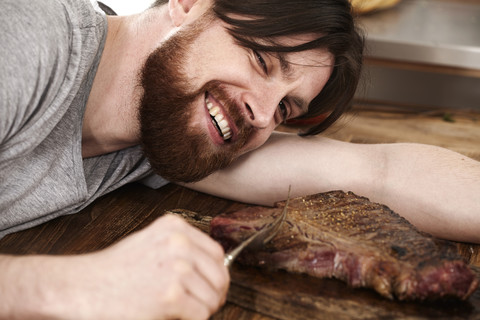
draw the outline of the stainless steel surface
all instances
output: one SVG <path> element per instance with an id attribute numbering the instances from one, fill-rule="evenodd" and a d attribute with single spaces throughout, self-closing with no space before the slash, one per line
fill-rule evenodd
<path id="1" fill-rule="evenodd" d="M 480 110 L 480 77 L 468 76 L 460 74 L 453 74 L 437 72 L 431 72 L 391 66 L 368 64 L 365 67 L 365 74 L 361 84 L 356 94 L 355 99 L 360 102 L 402 106 L 413 107 L 411 108 L 419 107 L 431 109 L 457 109 Z"/>
<path id="2" fill-rule="evenodd" d="M 431 64 L 472 69 L 480 69 L 480 1 L 426 0 L 403 0 L 398 5 L 391 9 L 364 16 L 359 20 L 367 33 L 367 55 L 376 58 Z"/>
<path id="3" fill-rule="evenodd" d="M 287 199 L 284 209 L 281 214 L 271 223 L 259 231 L 255 233 L 236 247 L 230 251 L 225 254 L 224 265 L 228 267 L 243 250 L 248 247 L 254 249 L 258 249 L 273 239 L 278 232 L 285 219 L 290 196 L 290 188 Z"/>
<path id="4" fill-rule="evenodd" d="M 359 89 L 356 94 L 356 101 L 413 107 L 442 108 L 456 108 L 480 110 L 480 0 L 402 0 L 398 5 L 390 9 L 362 16 L 359 24 L 365 29 L 367 45 L 365 71 Z"/>

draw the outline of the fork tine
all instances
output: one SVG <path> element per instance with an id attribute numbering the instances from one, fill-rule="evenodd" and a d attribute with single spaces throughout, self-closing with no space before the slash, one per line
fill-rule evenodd
<path id="1" fill-rule="evenodd" d="M 281 214 L 270 224 L 265 227 L 261 230 L 255 233 L 232 250 L 225 254 L 224 261 L 224 265 L 228 267 L 235 259 L 239 255 L 241 251 L 248 246 L 255 247 L 255 248 L 260 247 L 264 245 L 274 237 L 278 232 L 285 219 L 290 196 L 291 186 L 289 188 L 286 204 Z"/>
<path id="2" fill-rule="evenodd" d="M 268 232 L 270 233 L 262 242 L 263 245 L 267 243 L 276 236 L 285 219 L 289 202 L 290 194 L 290 186 L 285 206 L 280 216 L 280 218 L 278 218 L 273 222 L 272 231 Z"/>

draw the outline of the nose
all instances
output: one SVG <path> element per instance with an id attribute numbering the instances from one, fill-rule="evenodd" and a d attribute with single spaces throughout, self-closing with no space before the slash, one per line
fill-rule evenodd
<path id="1" fill-rule="evenodd" d="M 254 93 L 247 94 L 244 101 L 247 117 L 247 121 L 254 127 L 260 129 L 265 129 L 269 127 L 273 124 L 276 126 L 275 119 L 275 113 L 281 100 L 284 98 L 278 94 L 274 94 L 272 88 L 266 88 L 262 90 L 258 90 Z"/>

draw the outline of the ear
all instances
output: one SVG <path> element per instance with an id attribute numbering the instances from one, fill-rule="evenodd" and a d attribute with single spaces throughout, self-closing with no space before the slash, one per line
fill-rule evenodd
<path id="1" fill-rule="evenodd" d="M 169 13 L 172 20 L 175 26 L 179 26 L 184 23 L 187 19 L 187 17 L 192 8 L 198 3 L 196 2 L 200 2 L 203 0 L 170 0 L 169 3 Z"/>

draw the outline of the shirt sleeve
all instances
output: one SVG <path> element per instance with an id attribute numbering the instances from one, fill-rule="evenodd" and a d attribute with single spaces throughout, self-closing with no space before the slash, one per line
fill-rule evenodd
<path id="1" fill-rule="evenodd" d="M 0 153 L 8 147 L 10 139 L 26 130 L 35 130 L 36 121 L 48 110 L 49 101 L 53 99 L 65 73 L 61 68 L 63 60 L 68 58 L 62 47 L 68 46 L 70 34 L 68 22 L 62 5 L 55 1 L 2 0 L 0 4 L 0 44 L 0 107 Z"/>

